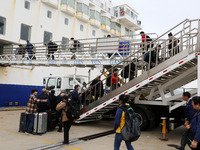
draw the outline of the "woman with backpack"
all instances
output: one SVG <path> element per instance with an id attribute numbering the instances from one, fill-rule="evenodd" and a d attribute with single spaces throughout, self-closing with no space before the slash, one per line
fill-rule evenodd
<path id="1" fill-rule="evenodd" d="M 69 144 L 69 131 L 73 122 L 73 120 L 71 120 L 68 116 L 67 111 L 68 113 L 68 106 L 67 108 L 68 104 L 67 106 L 68 101 L 68 97 L 66 96 L 64 96 L 62 101 L 61 102 L 57 104 L 56 109 L 57 111 L 62 110 L 62 121 L 64 125 L 64 139 L 63 144 Z"/>
<path id="2" fill-rule="evenodd" d="M 121 143 L 123 139 L 121 132 L 123 127 L 125 126 L 125 112 L 123 111 L 123 107 L 127 107 L 128 108 L 130 107 L 128 103 L 127 105 L 128 99 L 129 101 L 129 96 L 128 96 L 124 94 L 123 94 L 121 95 L 120 95 L 119 99 L 119 103 L 120 107 L 118 107 L 115 117 L 115 120 L 114 129 L 116 132 L 114 146 L 114 150 L 119 150 Z M 134 150 L 134 148 L 132 146 L 130 142 L 127 142 L 125 141 L 127 149 L 130 150 Z"/>

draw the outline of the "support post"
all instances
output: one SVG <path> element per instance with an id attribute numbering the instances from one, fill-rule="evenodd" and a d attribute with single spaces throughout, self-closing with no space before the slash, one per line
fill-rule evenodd
<path id="1" fill-rule="evenodd" d="M 197 58 L 198 56 L 198 63 L 197 68 L 198 72 L 197 70 L 198 74 L 198 81 L 197 79 L 198 84 L 196 85 L 198 85 L 197 89 L 198 87 L 198 93 L 197 93 L 199 97 L 200 95 L 200 84 L 199 86 L 200 80 L 200 54 L 199 52 Z"/>

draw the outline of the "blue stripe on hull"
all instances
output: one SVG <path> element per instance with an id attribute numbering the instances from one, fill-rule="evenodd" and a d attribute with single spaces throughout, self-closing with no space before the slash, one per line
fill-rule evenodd
<path id="1" fill-rule="evenodd" d="M 31 90 L 35 88 L 38 89 L 39 92 L 37 93 L 41 93 L 41 90 L 45 87 L 43 86 L 37 86 L 21 85 L 4 84 L 0 84 L 0 107 L 7 107 L 22 106 L 26 106 L 26 104 L 31 93 Z"/>

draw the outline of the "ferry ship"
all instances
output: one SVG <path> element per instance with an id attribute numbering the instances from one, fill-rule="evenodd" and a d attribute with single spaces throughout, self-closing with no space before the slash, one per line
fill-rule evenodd
<path id="1" fill-rule="evenodd" d="M 47 44 L 49 40 L 56 41 L 61 41 L 61 44 L 68 44 L 71 37 L 75 39 L 98 38 L 106 37 L 107 35 L 111 35 L 112 37 L 125 36 L 132 38 L 136 31 L 142 29 L 141 21 L 138 20 L 139 16 L 138 12 L 132 7 L 122 1 L 122 4 L 118 5 L 114 5 L 111 0 L 7 0 L 0 2 L 0 55 L 6 52 L 9 47 L 13 48 L 13 45 L 26 44 L 26 40 L 28 40 L 32 43 L 40 43 L 43 45 Z M 27 66 L 2 66 L 0 69 L 0 107 L 22 106 L 26 105 L 31 89 L 36 88 L 40 91 L 44 87 L 43 78 L 51 76 L 66 76 L 69 74 L 73 74 L 75 68 L 69 67 L 47 67 L 37 66 L 33 67 Z M 91 79 L 93 79 L 100 74 L 101 66 L 94 68 L 91 72 Z M 87 76 L 88 72 L 91 68 L 86 67 L 77 69 L 77 74 Z M 85 82 L 89 81 L 86 77 Z"/>

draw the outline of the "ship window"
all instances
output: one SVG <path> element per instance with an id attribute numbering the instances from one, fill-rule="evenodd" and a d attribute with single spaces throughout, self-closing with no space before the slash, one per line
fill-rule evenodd
<path id="1" fill-rule="evenodd" d="M 52 12 L 51 11 L 47 11 L 47 16 L 48 18 L 52 18 Z"/>
<path id="2" fill-rule="evenodd" d="M 101 24 L 106 24 L 106 18 L 107 17 L 103 16 L 101 18 Z"/>
<path id="3" fill-rule="evenodd" d="M 68 25 L 69 20 L 67 19 L 69 18 L 65 18 L 65 25 Z"/>
<path id="4" fill-rule="evenodd" d="M 69 39 L 65 37 L 62 37 L 62 44 L 61 42 L 62 46 L 62 50 L 66 50 L 69 44 Z"/>
<path id="5" fill-rule="evenodd" d="M 69 85 L 72 86 L 73 86 L 74 82 L 74 79 L 73 78 L 69 78 Z M 81 83 L 81 79 L 80 78 L 76 78 L 76 80 L 80 83 Z"/>
<path id="6" fill-rule="evenodd" d="M 85 4 L 83 4 L 83 13 L 87 15 L 89 15 L 89 7 Z"/>
<path id="7" fill-rule="evenodd" d="M 93 37 L 94 36 L 95 36 L 96 33 L 94 29 L 92 32 Z"/>
<path id="8" fill-rule="evenodd" d="M 131 11 L 131 16 L 134 20 L 135 16 L 133 12 L 132 13 Z"/>
<path id="9" fill-rule="evenodd" d="M 1 34 L 5 35 L 6 25 L 6 18 L 0 16 L 0 34 Z"/>
<path id="10" fill-rule="evenodd" d="M 129 29 L 125 28 L 125 35 L 129 35 Z"/>
<path id="11" fill-rule="evenodd" d="M 96 13 L 96 20 L 100 21 L 100 14 L 97 10 Z"/>
<path id="12" fill-rule="evenodd" d="M 95 10 L 90 10 L 90 17 L 91 19 L 95 19 Z"/>
<path id="13" fill-rule="evenodd" d="M 129 35 L 133 36 L 133 31 L 131 29 L 129 32 Z"/>
<path id="14" fill-rule="evenodd" d="M 114 12 L 114 16 L 117 17 L 118 17 L 118 10 L 115 10 Z"/>
<path id="15" fill-rule="evenodd" d="M 131 12 L 128 8 L 126 12 L 127 14 L 127 15 L 131 16 Z"/>
<path id="16" fill-rule="evenodd" d="M 75 0 L 68 0 L 68 5 L 73 8 L 75 8 Z"/>
<path id="17" fill-rule="evenodd" d="M 111 22 L 111 29 L 116 29 L 116 23 L 115 22 Z"/>
<path id="18" fill-rule="evenodd" d="M 45 31 L 44 32 L 44 39 L 43 40 L 44 44 L 47 44 L 49 41 L 50 40 L 52 39 L 52 33 Z"/>
<path id="19" fill-rule="evenodd" d="M 57 81 L 57 88 L 61 88 L 61 78 L 58 78 Z"/>
<path id="20" fill-rule="evenodd" d="M 106 25 L 109 26 L 110 26 L 111 19 L 107 17 L 106 18 Z"/>
<path id="21" fill-rule="evenodd" d="M 67 4 L 67 0 L 61 0 L 61 4 L 66 5 Z"/>
<path id="22" fill-rule="evenodd" d="M 31 34 L 31 26 L 23 24 L 21 24 L 21 30 L 20 39 L 25 40 L 29 40 L 30 42 Z"/>
<path id="23" fill-rule="evenodd" d="M 77 12 L 82 12 L 82 3 L 79 3 L 78 1 L 77 6 Z"/>
<path id="24" fill-rule="evenodd" d="M 104 4 L 102 2 L 101 4 L 101 8 L 103 9 L 104 8 Z"/>
<path id="25" fill-rule="evenodd" d="M 111 10 L 109 7 L 108 10 L 109 14 Z"/>
<path id="26" fill-rule="evenodd" d="M 122 12 L 121 14 L 122 11 L 124 11 L 124 7 L 120 7 L 120 12 L 120 16 L 124 16 Z"/>
<path id="27" fill-rule="evenodd" d="M 116 27 L 117 31 L 121 32 L 121 24 L 117 23 L 116 22 Z"/>
<path id="28" fill-rule="evenodd" d="M 80 31 L 83 31 L 84 30 L 84 26 L 82 25 L 80 25 Z"/>
<path id="29" fill-rule="evenodd" d="M 25 5 L 23 6 L 27 9 L 30 9 L 30 2 L 29 1 L 25 1 Z"/>

